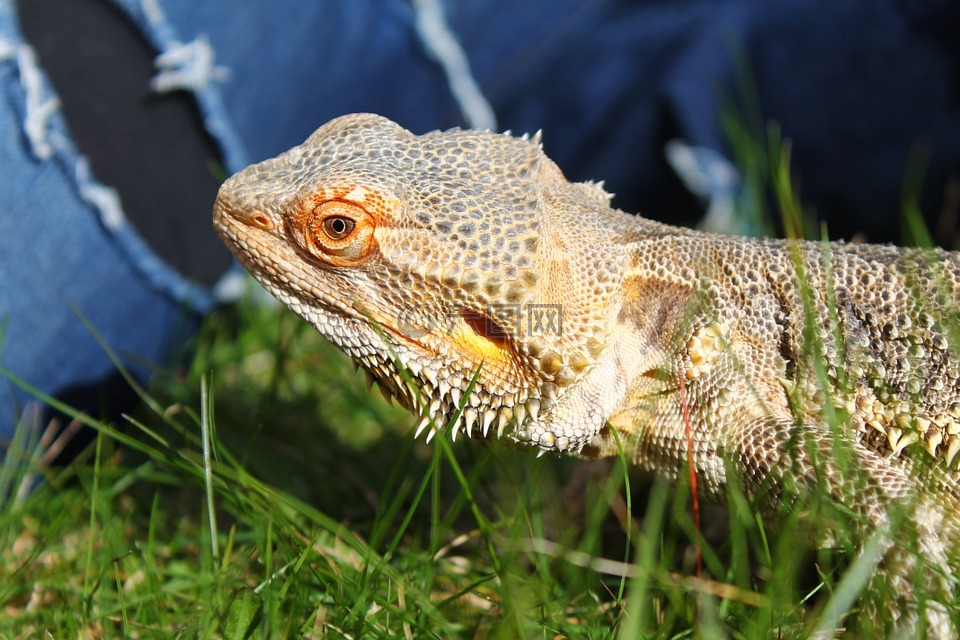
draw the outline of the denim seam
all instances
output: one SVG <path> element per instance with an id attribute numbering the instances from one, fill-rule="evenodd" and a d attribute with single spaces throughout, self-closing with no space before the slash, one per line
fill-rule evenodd
<path id="1" fill-rule="evenodd" d="M 23 133 L 31 153 L 39 162 L 53 162 L 75 183 L 80 200 L 97 212 L 99 221 L 127 262 L 153 287 L 161 293 L 197 312 L 203 313 L 213 306 L 213 298 L 206 288 L 182 276 L 171 268 L 155 253 L 126 219 L 117 191 L 95 179 L 86 157 L 75 147 L 60 109 L 60 101 L 52 85 L 40 67 L 34 49 L 25 42 L 16 25 L 16 11 L 11 0 L 0 0 L 0 64 L 12 65 L 19 79 L 19 87 L 8 94 L 22 118 Z"/>
<path id="2" fill-rule="evenodd" d="M 412 0 L 416 18 L 416 31 L 425 49 L 444 70 L 450 91 L 460 108 L 461 113 L 468 126 L 475 129 L 496 130 L 497 126 L 496 115 L 489 101 L 484 94 L 471 69 L 468 57 L 463 47 L 450 27 L 444 15 L 440 0 Z"/>
<path id="3" fill-rule="evenodd" d="M 166 51 L 158 55 L 155 60 L 155 65 L 158 70 L 157 74 L 151 81 L 150 86 L 156 93 L 166 93 L 179 90 L 187 90 L 195 93 L 203 90 L 212 82 L 220 82 L 229 78 L 230 73 L 228 68 L 214 65 L 214 52 L 208 38 L 202 35 L 187 43 L 175 43 Z"/>
<path id="4" fill-rule="evenodd" d="M 229 69 L 216 65 L 214 51 L 206 35 L 199 33 L 190 40 L 183 38 L 166 18 L 159 0 L 112 0 L 141 30 L 142 34 L 158 53 L 155 59 L 157 74 L 151 82 L 151 89 L 159 93 L 177 90 L 189 91 L 197 102 L 206 131 L 219 146 L 225 166 L 230 174 L 250 164 L 249 156 L 241 139 L 227 117 L 222 97 L 216 85 L 229 77 Z"/>

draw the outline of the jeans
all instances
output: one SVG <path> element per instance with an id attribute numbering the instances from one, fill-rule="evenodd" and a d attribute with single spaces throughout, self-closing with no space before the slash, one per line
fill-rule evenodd
<path id="1" fill-rule="evenodd" d="M 865 229 L 871 241 L 896 239 L 903 175 L 918 144 L 929 149 L 920 202 L 932 217 L 945 202 L 944 186 L 960 177 L 960 17 L 951 2 L 835 0 L 777 1 L 460 0 L 443 3 L 448 25 L 501 129 L 544 131 L 544 147 L 573 180 L 605 179 L 618 207 L 674 222 L 693 223 L 701 211 L 664 158 L 664 143 L 675 138 L 730 156 L 720 115 L 744 86 L 736 80 L 750 70 L 750 85 L 765 116 L 777 119 L 793 142 L 793 160 L 806 199 L 830 225 L 833 238 Z M 216 301 L 213 290 L 170 267 L 129 221 L 115 190 L 95 175 L 62 116 L 58 97 L 21 30 L 13 0 L 0 0 L 0 366 L 31 385 L 95 413 L 125 387 L 91 329 L 143 377 L 181 343 Z M 466 124 L 463 109 L 412 0 L 112 0 L 157 54 L 158 73 L 143 94 L 184 91 L 193 96 L 227 174 L 299 143 L 317 126 L 343 112 L 380 112 L 415 132 Z M 47 420 L 30 395 L 0 376 L 0 447 L 20 418 Z M 196 233 L 210 233 L 210 204 L 187 213 L 204 222 Z"/>

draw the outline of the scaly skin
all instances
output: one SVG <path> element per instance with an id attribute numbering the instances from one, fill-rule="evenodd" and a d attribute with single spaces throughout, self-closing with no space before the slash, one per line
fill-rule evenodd
<path id="1" fill-rule="evenodd" d="M 861 514 L 870 528 L 887 525 L 892 504 L 908 509 L 927 568 L 917 574 L 915 557 L 892 544 L 883 562 L 902 602 L 889 605 L 904 627 L 917 623 L 911 592 L 918 574 L 944 604 L 952 599 L 960 492 L 960 363 L 948 328 L 958 326 L 960 254 L 879 246 L 746 239 L 670 227 L 612 209 L 600 184 L 567 182 L 536 140 L 486 132 L 452 130 L 416 136 L 380 116 L 359 113 L 328 122 L 297 148 L 232 176 L 220 190 L 213 215 L 217 231 L 257 280 L 366 369 L 400 401 L 423 417 L 418 432 L 446 423 L 463 407 L 452 435 L 502 436 L 545 451 L 592 457 L 617 455 L 617 437 L 635 466 L 671 478 L 686 470 L 688 426 L 697 478 L 705 495 L 722 501 L 730 471 L 766 514 L 777 514 L 793 473 L 800 483 L 822 483 L 836 500 Z M 927 620 L 930 633 L 947 638 L 953 631 L 942 603 L 929 602 Z M 839 450 L 850 458 L 855 475 L 837 461 Z M 396 360 L 408 371 L 412 385 L 395 369 Z"/>

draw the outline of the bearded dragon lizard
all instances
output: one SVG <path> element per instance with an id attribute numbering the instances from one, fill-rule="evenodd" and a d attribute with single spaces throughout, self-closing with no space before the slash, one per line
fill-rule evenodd
<path id="1" fill-rule="evenodd" d="M 422 416 L 418 433 L 452 421 L 452 435 L 503 437 L 541 450 L 593 458 L 623 453 L 639 468 L 673 479 L 693 464 L 702 494 L 722 501 L 731 475 L 770 514 L 787 495 L 786 477 L 792 468 L 801 484 L 817 482 L 877 529 L 889 523 L 891 505 L 907 505 L 930 582 L 940 584 L 941 601 L 927 609 L 928 629 L 943 637 L 953 632 L 945 605 L 953 600 L 960 491 L 960 363 L 957 348 L 960 253 L 877 246 L 742 238 L 677 228 L 615 210 L 600 183 L 570 183 L 543 151 L 538 137 L 457 130 L 416 135 L 377 115 L 357 114 L 334 119 L 298 147 L 233 175 L 221 188 L 214 209 L 215 228 L 234 254 L 260 283 L 362 366 L 401 403 Z M 904 603 L 894 615 L 909 621 L 915 562 L 900 561 L 893 547 L 886 561 Z M 836 460 L 839 446 L 862 478 L 851 478 Z"/>

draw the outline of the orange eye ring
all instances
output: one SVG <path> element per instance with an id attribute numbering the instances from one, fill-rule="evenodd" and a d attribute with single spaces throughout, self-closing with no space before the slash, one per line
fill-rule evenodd
<path id="1" fill-rule="evenodd" d="M 305 247 L 316 257 L 337 266 L 346 266 L 360 262 L 370 255 L 375 247 L 374 231 L 376 222 L 363 206 L 349 201 L 335 199 L 322 202 L 302 217 L 300 227 Z"/>

